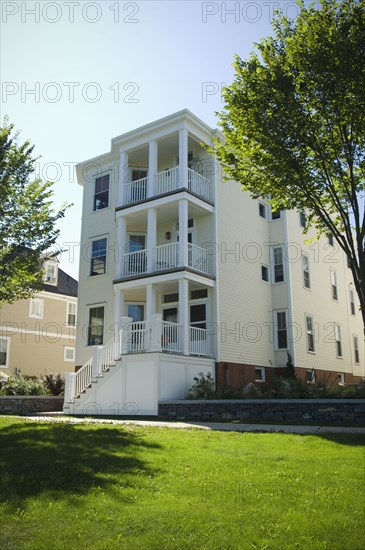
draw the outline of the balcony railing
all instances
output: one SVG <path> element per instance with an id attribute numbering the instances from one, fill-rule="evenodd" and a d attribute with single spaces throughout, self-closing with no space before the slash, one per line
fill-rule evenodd
<path id="1" fill-rule="evenodd" d="M 189 168 L 188 169 L 188 189 L 194 193 L 208 200 L 212 200 L 211 185 L 209 179 Z"/>
<path id="2" fill-rule="evenodd" d="M 149 329 L 146 321 L 132 322 L 131 324 L 128 341 L 128 348 L 127 348 L 130 353 L 138 353 L 148 351 L 150 343 L 149 340 Z"/>
<path id="3" fill-rule="evenodd" d="M 135 275 L 139 275 L 147 272 L 147 250 L 141 250 L 125 254 L 123 257 L 123 271 L 122 275 L 126 277 Z"/>
<path id="4" fill-rule="evenodd" d="M 154 252 L 154 269 L 158 271 L 161 270 L 174 268 L 179 266 L 179 242 L 174 242 L 155 247 Z"/>
<path id="5" fill-rule="evenodd" d="M 212 268 L 211 256 L 206 249 L 190 243 L 188 243 L 188 265 L 192 268 L 204 273 L 211 275 L 213 275 Z"/>
<path id="6" fill-rule="evenodd" d="M 162 351 L 177 352 L 181 352 L 182 350 L 180 330 L 180 325 L 172 322 L 162 321 L 162 332 L 161 345 Z"/>
<path id="7" fill-rule="evenodd" d="M 177 190 L 178 186 L 178 179 L 179 167 L 174 168 L 170 169 L 157 173 L 155 180 L 155 194 L 159 195 Z"/>
<path id="8" fill-rule="evenodd" d="M 189 353 L 193 355 L 211 356 L 210 333 L 205 329 L 195 327 L 189 326 Z"/>
<path id="9" fill-rule="evenodd" d="M 139 179 L 125 184 L 125 188 L 126 194 L 125 200 L 126 204 L 129 204 L 142 201 L 147 198 L 148 181 L 148 177 L 143 178 Z"/>

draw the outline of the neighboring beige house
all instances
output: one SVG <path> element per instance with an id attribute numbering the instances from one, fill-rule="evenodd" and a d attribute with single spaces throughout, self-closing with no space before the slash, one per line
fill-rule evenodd
<path id="1" fill-rule="evenodd" d="M 237 182 L 224 182 L 220 166 L 201 144 L 211 145 L 220 135 L 186 109 L 113 139 L 110 152 L 77 165 L 78 183 L 84 187 L 79 292 L 79 323 L 76 348 L 77 372 L 67 376 L 65 412 L 107 414 L 136 410 L 141 414 L 156 414 L 159 400 L 183 397 L 199 372 L 212 373 L 219 385 L 241 386 L 253 381 L 259 382 L 283 372 L 290 351 L 299 376 L 311 382 L 325 377 L 328 383 L 345 384 L 360 381 L 365 375 L 362 324 L 357 297 L 344 254 L 330 237 L 307 243 L 308 236 L 304 235 L 305 215 L 297 211 L 273 211 L 266 202 L 252 199 Z"/>
<path id="2" fill-rule="evenodd" d="M 23 299 L 11 304 L 4 304 L 0 309 L 0 373 L 2 377 L 13 376 L 19 374 L 40 376 L 46 369 L 54 374 L 59 372 L 63 373 L 75 367 L 75 344 L 78 285 L 77 281 L 60 269 L 57 261 L 52 261 L 45 262 L 45 274 L 43 290 L 30 299 Z"/>

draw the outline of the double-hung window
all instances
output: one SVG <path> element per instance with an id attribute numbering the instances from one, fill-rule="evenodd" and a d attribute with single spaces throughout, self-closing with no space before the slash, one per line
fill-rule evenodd
<path id="1" fill-rule="evenodd" d="M 337 324 L 336 323 L 334 327 L 335 333 L 336 349 L 336 353 L 337 357 L 342 357 L 342 350 L 341 331 L 340 326 Z"/>
<path id="2" fill-rule="evenodd" d="M 94 240 L 92 243 L 91 263 L 91 267 L 90 276 L 99 275 L 106 273 L 106 264 L 107 242 L 107 238 L 103 238 L 98 240 Z"/>
<path id="3" fill-rule="evenodd" d="M 89 346 L 94 345 L 102 345 L 104 338 L 104 324 L 105 310 L 104 306 L 95 306 L 89 308 L 88 338 L 87 342 Z"/>
<path id="4" fill-rule="evenodd" d="M 94 203 L 93 207 L 94 211 L 97 211 L 109 207 L 109 196 L 110 178 L 109 174 L 106 175 L 102 176 L 95 179 L 95 184 Z"/>
<path id="5" fill-rule="evenodd" d="M 351 315 L 355 316 L 356 313 L 355 308 L 355 301 L 354 290 L 350 288 L 349 291 L 349 295 L 350 305 Z"/>
<path id="6" fill-rule="evenodd" d="M 284 273 L 283 250 L 283 246 L 273 247 L 273 256 L 274 270 L 273 268 L 274 274 L 273 272 L 274 278 L 273 276 L 274 283 L 277 283 L 284 282 Z"/>
<path id="7" fill-rule="evenodd" d="M 358 336 L 353 336 L 353 340 L 354 356 L 354 362 L 357 364 L 361 363 L 360 362 L 359 343 Z"/>
<path id="8" fill-rule="evenodd" d="M 9 346 L 10 338 L 8 337 L 0 337 L 0 367 L 2 368 L 6 368 L 8 367 L 9 357 Z"/>
<path id="9" fill-rule="evenodd" d="M 333 270 L 331 270 L 331 287 L 332 299 L 337 301 L 338 300 L 338 296 L 337 277 L 337 272 Z"/>
<path id="10" fill-rule="evenodd" d="M 287 349 L 288 345 L 287 325 L 286 312 L 285 310 L 281 311 L 275 311 L 274 330 L 275 328 L 275 346 L 277 350 Z"/>
<path id="11" fill-rule="evenodd" d="M 66 322 L 67 326 L 76 326 L 76 307 L 77 309 L 76 303 L 72 302 L 67 302 L 67 317 Z"/>
<path id="12" fill-rule="evenodd" d="M 307 342 L 307 351 L 310 352 L 314 352 L 315 350 L 315 337 L 314 328 L 313 317 L 307 314 L 306 318 L 306 322 Z"/>
<path id="13" fill-rule="evenodd" d="M 303 276 L 303 283 L 305 288 L 310 289 L 311 287 L 310 275 L 309 258 L 308 256 L 303 254 L 302 258 Z"/>

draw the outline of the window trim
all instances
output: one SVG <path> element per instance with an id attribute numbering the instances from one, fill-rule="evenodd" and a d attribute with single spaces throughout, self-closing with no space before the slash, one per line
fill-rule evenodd
<path id="1" fill-rule="evenodd" d="M 86 345 L 87 347 L 91 347 L 97 345 L 104 345 L 105 343 L 105 327 L 107 316 L 107 307 L 105 302 L 101 303 L 91 304 L 86 307 L 87 309 L 87 332 Z M 104 309 L 103 328 L 103 334 L 102 343 L 100 344 L 93 344 L 89 343 L 89 339 L 90 333 L 89 335 L 90 325 L 90 313 L 91 309 L 100 308 L 98 307 L 102 307 Z"/>
<path id="2" fill-rule="evenodd" d="M 284 249 L 283 245 L 275 245 L 271 247 L 272 253 L 272 284 L 281 284 L 286 282 L 285 266 L 284 259 Z M 282 265 L 283 273 L 283 280 L 281 281 L 276 281 L 275 270 L 276 265 L 275 262 L 275 250 L 277 249 L 281 249 L 282 257 L 282 264 L 276 264 L 278 265 Z"/>
<path id="3" fill-rule="evenodd" d="M 356 315 L 355 295 L 353 288 L 350 287 L 349 289 L 349 293 L 350 311 L 351 315 L 355 317 Z"/>
<path id="4" fill-rule="evenodd" d="M 30 298 L 29 305 L 29 317 L 32 318 L 39 319 L 43 319 L 44 317 L 44 300 L 40 298 Z M 32 304 L 36 302 L 41 304 L 40 313 L 40 315 L 38 315 L 32 314 Z"/>
<path id="5" fill-rule="evenodd" d="M 89 276 L 92 277 L 96 277 L 104 275 L 108 274 L 107 273 L 108 249 L 108 235 L 102 235 L 104 236 L 100 236 L 91 238 L 90 242 L 91 246 L 90 267 Z M 93 259 L 93 244 L 101 241 L 105 239 L 106 240 L 105 251 L 105 256 L 97 256 Z M 98 258 L 105 258 L 104 271 L 103 273 L 93 273 L 93 260 L 97 259 Z"/>
<path id="6" fill-rule="evenodd" d="M 353 344 L 354 356 L 353 354 L 354 360 L 354 364 L 356 364 L 356 365 L 360 364 L 360 357 L 359 340 L 358 335 L 353 335 Z M 356 346 L 355 343 L 355 339 L 356 341 Z"/>
<path id="7" fill-rule="evenodd" d="M 328 246 L 330 246 L 334 247 L 334 237 L 332 233 L 327 233 L 327 242 Z"/>
<path id="8" fill-rule="evenodd" d="M 331 290 L 331 297 L 333 301 L 338 302 L 339 298 L 338 297 L 338 288 L 337 271 L 331 268 L 330 270 Z M 336 298 L 334 295 L 334 288 L 335 290 Z"/>
<path id="9" fill-rule="evenodd" d="M 46 261 L 44 265 L 44 274 L 43 281 L 48 285 L 57 286 L 58 282 L 58 266 L 56 262 L 48 261 Z M 52 267 L 54 271 L 54 278 L 50 280 L 47 279 L 47 268 Z"/>
<path id="10" fill-rule="evenodd" d="M 69 346 L 64 346 L 64 362 L 75 362 L 75 347 Z M 71 359 L 67 358 L 67 351 L 68 351 L 71 350 L 73 351 L 73 358 Z"/>
<path id="11" fill-rule="evenodd" d="M 311 353 L 312 354 L 316 353 L 315 328 L 314 330 L 314 328 L 313 315 L 309 314 L 305 314 L 305 329 L 307 337 L 306 339 L 307 341 L 307 353 Z M 310 349 L 309 342 L 309 335 L 312 335 L 313 341 L 313 349 Z M 311 327 L 309 330 L 307 320 L 311 318 Z"/>
<path id="12" fill-rule="evenodd" d="M 267 206 L 264 202 L 260 201 L 258 201 L 259 209 L 259 218 L 266 220 L 267 220 Z M 260 210 L 262 206 L 264 215 L 262 217 Z"/>
<path id="13" fill-rule="evenodd" d="M 65 326 L 68 327 L 76 328 L 77 324 L 77 302 L 69 301 L 67 301 L 66 306 L 66 317 Z M 69 306 L 71 305 L 75 306 L 75 324 L 69 324 Z"/>
<path id="14" fill-rule="evenodd" d="M 254 368 L 255 378 L 255 382 L 259 383 L 263 383 L 266 382 L 266 371 L 265 367 L 259 367 L 255 366 Z M 256 371 L 260 371 L 261 373 L 261 379 L 258 379 L 256 376 Z"/>
<path id="15" fill-rule="evenodd" d="M 285 351 L 289 349 L 288 342 L 289 344 L 288 323 L 288 310 L 286 309 L 279 309 L 273 311 L 274 317 L 274 350 L 277 351 Z M 279 336 L 278 321 L 277 321 L 279 312 L 280 313 L 284 313 L 285 315 L 285 321 L 286 343 L 286 347 L 279 347 Z"/>
<path id="16" fill-rule="evenodd" d="M 270 221 L 276 221 L 282 219 L 282 209 L 276 210 L 272 210 L 272 208 L 271 207 L 270 214 Z M 273 214 L 277 214 L 278 212 L 279 216 L 277 217 L 273 217 Z"/>
<path id="17" fill-rule="evenodd" d="M 270 284 L 270 269 L 268 265 L 264 264 L 260 264 L 261 270 L 261 281 L 265 283 Z M 262 274 L 263 276 L 262 270 L 264 268 L 266 268 L 267 272 L 267 280 L 263 278 Z"/>
<path id="18" fill-rule="evenodd" d="M 336 348 L 336 357 L 342 359 L 343 357 L 342 341 L 341 336 L 341 328 L 339 324 L 335 322 L 334 327 L 335 338 Z M 338 353 L 340 350 L 340 354 Z"/>
<path id="19" fill-rule="evenodd" d="M 307 227 L 307 218 L 306 214 L 304 210 L 300 210 L 299 213 L 299 224 L 302 229 L 306 229 Z"/>
<path id="20" fill-rule="evenodd" d="M 303 286 L 305 289 L 310 290 L 312 285 L 311 284 L 311 275 L 310 262 L 309 255 L 304 253 L 302 253 L 302 266 L 303 282 Z M 305 274 L 308 273 L 308 286 L 305 284 L 306 282 Z M 307 269 L 305 269 L 305 258 L 307 261 Z"/>
<path id="21" fill-rule="evenodd" d="M 111 204 L 111 170 L 105 170 L 107 171 L 100 173 L 102 174 L 96 174 L 94 177 L 93 185 L 92 204 L 92 212 L 95 213 L 106 210 L 108 208 L 110 208 Z M 100 208 L 96 209 L 95 199 L 96 193 L 96 183 L 97 179 L 105 177 L 105 176 L 109 176 L 108 197 L 108 205 L 102 208 Z"/>
<path id="22" fill-rule="evenodd" d="M 11 337 L 9 336 L 0 336 L 0 340 L 5 340 L 6 342 L 6 361 L 4 365 L 0 365 L 1 370 L 2 369 L 9 368 L 10 349 Z"/>

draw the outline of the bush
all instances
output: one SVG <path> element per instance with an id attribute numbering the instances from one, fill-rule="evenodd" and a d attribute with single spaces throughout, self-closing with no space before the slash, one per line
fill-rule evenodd
<path id="1" fill-rule="evenodd" d="M 213 399 L 215 396 L 215 385 L 214 380 L 211 373 L 209 371 L 206 376 L 200 371 L 198 377 L 194 377 L 195 384 L 190 388 L 186 397 L 188 399 Z"/>
<path id="2" fill-rule="evenodd" d="M 48 393 L 42 381 L 35 377 L 29 377 L 20 375 L 9 379 L 0 391 L 0 395 L 10 396 L 23 395 L 45 395 Z"/>
<path id="3" fill-rule="evenodd" d="M 51 395 L 55 396 L 64 395 L 64 390 L 65 384 L 64 377 L 59 372 L 55 375 L 49 372 L 45 372 L 45 373 L 41 375 L 41 379 L 44 386 L 48 391 Z"/>

